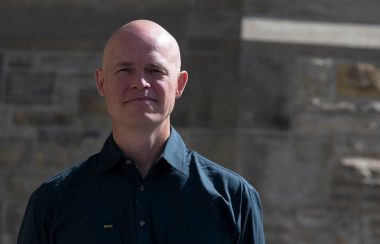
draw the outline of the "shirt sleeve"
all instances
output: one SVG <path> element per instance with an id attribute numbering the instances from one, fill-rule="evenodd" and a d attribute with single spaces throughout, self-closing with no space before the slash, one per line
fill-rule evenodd
<path id="1" fill-rule="evenodd" d="M 263 226 L 263 219 L 262 214 L 261 203 L 259 195 L 256 190 L 252 189 L 248 189 L 247 191 L 248 197 L 244 197 L 246 202 L 247 203 L 242 203 L 242 211 L 241 222 L 242 220 L 241 227 L 241 231 L 240 238 L 238 242 L 240 244 L 265 244 L 265 240 Z"/>
<path id="2" fill-rule="evenodd" d="M 22 222 L 19 232 L 18 237 L 17 244 L 49 244 L 49 226 L 51 226 L 49 222 L 49 207 L 46 200 L 47 196 L 46 192 L 42 189 L 38 189 L 37 191 L 32 194 L 29 200 Z"/>

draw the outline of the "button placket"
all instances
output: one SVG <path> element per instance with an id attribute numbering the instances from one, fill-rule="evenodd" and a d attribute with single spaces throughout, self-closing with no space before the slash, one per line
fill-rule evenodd
<path id="1" fill-rule="evenodd" d="M 135 200 L 136 204 L 136 213 L 138 218 L 139 216 L 138 220 L 143 220 L 143 218 L 147 218 L 149 209 L 148 208 L 148 202 L 149 200 L 147 195 L 146 188 L 143 184 L 141 184 L 136 192 L 136 196 Z"/>
<path id="2" fill-rule="evenodd" d="M 137 186 L 136 187 L 136 223 L 139 242 L 140 243 L 150 243 L 150 236 L 149 232 L 150 232 L 149 224 L 148 219 L 149 221 L 149 193 L 146 186 L 147 185 L 141 184 Z"/>

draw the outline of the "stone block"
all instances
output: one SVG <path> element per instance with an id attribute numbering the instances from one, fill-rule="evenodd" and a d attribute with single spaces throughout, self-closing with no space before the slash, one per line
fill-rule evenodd
<path id="1" fill-rule="evenodd" d="M 189 128 L 189 129 L 179 127 L 178 130 L 183 138 L 188 147 L 196 151 L 200 154 L 222 165 L 223 166 L 236 171 L 236 131 L 232 130 L 212 129 L 193 129 Z"/>
<path id="2" fill-rule="evenodd" d="M 189 105 L 191 99 L 190 97 L 186 95 L 182 95 L 182 98 L 176 100 L 176 103 L 173 111 L 171 115 L 171 122 L 174 126 L 179 127 L 184 127 L 189 126 L 191 119 L 191 109 Z M 186 97 L 188 98 L 183 98 Z"/>
<path id="3" fill-rule="evenodd" d="M 16 73 L 9 73 L 6 75 L 5 94 L 5 104 L 26 105 L 49 105 L 53 104 L 54 100 L 54 91 L 56 76 L 54 73 L 44 73 L 40 72 L 27 73 L 18 72 Z"/>
<path id="4" fill-rule="evenodd" d="M 335 166 L 333 173 L 333 180 L 330 188 L 331 193 L 329 206 L 336 212 L 349 213 L 355 213 L 359 209 L 368 213 L 371 214 L 380 210 L 379 206 L 380 202 L 380 193 L 379 195 L 380 185 L 379 175 L 380 169 L 380 164 L 379 159 L 359 157 L 347 157 L 340 160 L 339 164 Z"/>
<path id="5" fill-rule="evenodd" d="M 343 158 L 341 163 L 343 167 L 349 169 L 353 173 L 355 173 L 355 175 L 346 176 L 346 182 L 354 182 L 358 184 L 366 184 L 380 187 L 380 159 L 373 158 L 357 157 L 346 157 L 348 158 Z"/>
<path id="6" fill-rule="evenodd" d="M 3 222 L 2 220 L 4 215 L 4 211 L 3 207 L 4 203 L 3 202 L 5 201 L 0 201 L 0 217 L 1 215 L 0 222 L 0 244 L 3 244 L 4 240 L 3 239 L 4 232 L 3 234 Z M 1 192 L 0 192 L 2 196 L 6 196 Z"/>
<path id="7" fill-rule="evenodd" d="M 335 239 L 335 243 L 354 243 L 352 244 L 366 243 L 364 235 L 362 234 L 365 227 L 364 227 L 362 219 L 357 215 L 350 213 L 343 215 L 337 215 L 333 214 L 333 221 L 334 226 L 332 229 L 334 232 L 330 234 Z M 360 210 L 355 210 L 358 211 Z"/>
<path id="8" fill-rule="evenodd" d="M 332 154 L 331 149 L 333 142 L 331 135 L 327 133 L 314 133 L 311 141 L 309 133 L 288 133 L 268 131 L 242 130 L 239 134 L 238 154 L 239 156 L 238 167 L 238 171 L 256 186 L 261 194 L 265 204 L 280 208 L 290 209 L 304 207 L 314 207 L 326 204 L 328 200 L 329 184 L 331 175 L 330 170 L 330 166 Z"/>
<path id="9" fill-rule="evenodd" d="M 60 74 L 91 74 L 93 77 L 95 69 L 101 66 L 101 57 L 100 53 L 96 52 L 82 52 L 78 51 L 76 52 L 43 52 L 39 57 L 39 66 L 43 71 L 48 72 L 55 72 L 59 71 Z"/>
<path id="10" fill-rule="evenodd" d="M 190 54 L 197 50 L 201 50 L 208 51 L 212 50 L 219 53 L 238 52 L 240 41 L 240 27 L 241 17 L 240 13 L 241 9 L 241 1 L 229 1 L 231 0 L 221 1 L 208 0 L 206 1 L 193 1 L 188 21 L 186 33 L 186 41 L 187 47 L 191 49 Z"/>
<path id="11" fill-rule="evenodd" d="M 331 213 L 327 209 L 321 208 L 315 208 L 311 209 L 300 209 L 296 211 L 295 218 L 295 229 L 292 231 L 297 241 L 294 243 L 335 243 L 334 227 L 334 220 Z"/>
<path id="12" fill-rule="evenodd" d="M 296 88 L 293 77 L 293 67 L 295 64 L 295 59 L 289 57 L 269 56 L 257 56 L 253 53 L 248 53 L 243 50 L 241 57 L 239 87 L 239 97 L 238 101 L 239 113 L 239 122 L 240 126 L 244 127 L 274 129 L 286 130 L 292 128 L 292 124 L 296 114 L 296 101 L 294 95 Z"/>
<path id="13" fill-rule="evenodd" d="M 67 128 L 63 129 L 55 128 L 43 128 L 38 131 L 38 141 L 39 141 L 30 157 L 31 162 L 36 172 L 45 171 L 51 172 L 54 174 L 64 169 L 72 166 L 84 160 L 91 155 L 99 151 L 110 131 L 108 130 L 103 131 L 89 128 Z"/>
<path id="14" fill-rule="evenodd" d="M 7 204 L 4 211 L 3 220 L 3 243 L 5 244 L 9 244 L 16 243 L 17 239 L 17 236 L 21 222 L 24 211 L 25 211 L 24 206 L 17 203 L 10 203 L 12 204 Z"/>
<path id="15" fill-rule="evenodd" d="M 233 12 L 240 13 L 242 6 L 242 1 L 228 0 L 195 0 L 197 1 L 192 1 L 193 6 L 192 7 L 195 11 L 208 12 Z"/>
<path id="16" fill-rule="evenodd" d="M 4 69 L 3 54 L 0 50 L 0 100 L 2 104 L 4 100 L 4 88 L 5 82 Z"/>
<path id="17" fill-rule="evenodd" d="M 231 9 L 227 11 L 203 11 L 205 12 L 197 11 L 193 11 L 191 17 L 191 25 L 188 26 L 187 34 L 190 39 L 191 40 L 199 38 L 212 38 L 216 40 L 222 41 L 233 40 L 236 42 L 234 47 L 238 47 L 240 36 L 240 12 L 235 12 Z"/>
<path id="18" fill-rule="evenodd" d="M 380 19 L 375 10 L 380 8 L 380 3 L 375 0 L 366 0 L 359 5 L 353 0 L 337 0 L 333 1 L 325 0 L 321 0 L 317 2 L 309 0 L 305 1 L 300 0 L 292 1 L 291 6 L 287 1 L 267 0 L 258 0 L 254 1 L 244 0 L 243 4 L 244 15 L 254 15 L 267 16 L 277 18 L 288 18 L 327 21 L 346 22 L 369 23 L 379 23 Z M 364 15 L 361 13 L 367 13 Z"/>
<path id="19" fill-rule="evenodd" d="M 43 180 L 47 178 L 49 174 L 47 171 L 41 171 L 45 173 L 37 172 L 33 172 L 23 169 L 25 168 L 20 168 L 20 170 L 16 172 L 17 171 L 8 171 L 7 175 L 5 175 L 5 184 L 7 191 L 7 195 L 8 199 L 16 202 L 18 201 L 21 203 L 26 203 L 27 200 L 32 192 L 41 184 Z"/>
<path id="20" fill-rule="evenodd" d="M 377 72 L 375 66 L 364 64 L 364 69 L 361 62 L 355 62 L 351 65 L 347 59 L 321 59 L 317 58 L 307 59 L 302 58 L 297 61 L 296 69 L 293 74 L 293 79 L 296 85 L 296 106 L 297 115 L 294 119 L 294 127 L 300 130 L 309 129 L 313 128 L 317 130 L 352 131 L 370 131 L 375 132 L 379 129 L 377 123 L 379 111 L 379 106 L 375 98 L 377 93 L 375 85 Z M 360 72 L 359 66 L 362 67 Z M 364 85 L 367 81 L 368 85 Z M 363 84 L 366 88 L 362 88 Z"/>
<path id="21" fill-rule="evenodd" d="M 16 111 L 13 116 L 13 123 L 18 126 L 23 125 L 27 125 L 39 127 L 42 126 L 65 126 L 72 125 L 75 121 L 75 115 L 66 113 L 64 111 L 48 110 L 30 110 L 26 111 Z"/>
<path id="22" fill-rule="evenodd" d="M 83 129 L 87 131 L 87 130 L 92 131 L 97 131 L 102 132 L 101 134 L 110 132 L 112 128 L 112 123 L 111 118 L 107 115 L 109 114 L 104 114 L 84 113 L 80 113 L 76 116 L 79 118 L 78 122 Z"/>
<path id="23" fill-rule="evenodd" d="M 380 219 L 378 214 L 377 216 L 368 218 L 368 228 L 369 236 L 367 237 L 368 239 L 368 243 L 373 244 L 377 243 L 378 240 L 380 240 Z"/>
<path id="24" fill-rule="evenodd" d="M 339 95 L 353 97 L 369 97 L 367 98 L 375 97 L 373 98 L 380 97 L 380 69 L 374 65 L 369 63 L 359 63 L 349 64 L 339 63 L 337 69 L 338 76 L 336 82 L 337 92 Z"/>
<path id="25" fill-rule="evenodd" d="M 10 107 L 6 106 L 0 104 L 0 114 L 1 112 L 0 121 L 0 128 L 3 128 L 4 130 L 10 126 L 10 124 L 13 110 L 12 112 L 12 109 Z M 2 89 L 0 87 L 0 95 Z M 1 99 L 1 94 L 0 96 L 0 101 Z M 1 84 L 1 80 L 0 82 Z"/>
<path id="26" fill-rule="evenodd" d="M 233 96 L 233 93 L 236 89 L 238 82 L 238 65 L 236 62 L 237 56 L 237 52 L 229 52 L 221 53 L 213 51 L 195 51 L 187 57 L 188 62 L 185 68 L 188 69 L 190 79 L 187 85 L 185 92 L 189 93 L 193 96 L 195 92 L 199 92 L 201 91 L 209 95 L 228 95 Z M 227 73 L 218 72 L 217 71 L 228 70 Z"/>
<path id="27" fill-rule="evenodd" d="M 295 225 L 292 211 L 286 211 L 276 208 L 272 208 L 268 204 L 263 208 L 264 212 L 264 226 L 266 243 L 275 244 L 279 243 L 292 244 L 296 243 L 296 239 L 293 233 L 294 233 Z"/>
<path id="28" fill-rule="evenodd" d="M 360 133 L 369 134 L 378 134 L 380 131 L 378 119 L 379 115 L 368 114 L 364 114 L 359 112 L 355 113 L 350 111 L 341 110 L 339 111 L 324 111 L 323 113 L 319 112 L 309 112 L 306 114 L 300 114 L 297 118 L 294 126 L 297 130 L 302 131 L 308 131 L 311 133 L 314 131 L 327 131 L 344 134 L 352 132 L 360 134 Z M 354 143 L 361 149 L 360 142 Z M 345 138 L 352 142 L 353 139 Z M 350 148 L 354 150 L 354 147 Z M 343 142 L 346 143 L 347 141 Z"/>
<path id="29" fill-rule="evenodd" d="M 52 3 L 24 4 L 24 7 L 18 7 L 12 4 L 0 6 L 0 29 L 4 30 L 0 34 L 0 46 L 10 48 L 27 48 L 43 50 L 55 49 L 58 50 L 68 50 L 72 49 L 81 50 L 92 50 L 99 51 L 103 49 L 103 45 L 110 34 L 124 23 L 134 19 L 151 19 L 162 23 L 175 33 L 182 33 L 188 16 L 188 11 L 190 4 L 189 0 L 180 1 L 172 2 L 174 1 L 164 0 L 171 3 L 167 5 L 153 1 L 132 3 L 136 1 L 110 2 L 105 5 L 92 2 L 91 4 L 82 4 L 66 2 Z"/>
<path id="30" fill-rule="evenodd" d="M 371 131 L 360 133 L 354 131 L 342 133 L 336 133 L 334 136 L 334 152 L 338 160 L 342 160 L 343 158 L 358 157 L 365 158 L 369 158 L 380 159 L 380 153 L 378 149 L 380 146 L 380 142 L 378 139 L 380 134 L 373 131 Z"/>
<path id="31" fill-rule="evenodd" d="M 70 127 L 61 128 L 53 127 L 46 127 L 44 128 L 40 128 L 37 132 L 37 137 L 38 139 L 41 143 L 41 145 L 44 145 L 44 143 L 54 143 L 61 147 L 78 147 L 80 144 L 83 137 L 91 136 L 92 137 L 97 137 L 97 132 L 93 133 L 87 132 L 87 133 L 80 128 Z M 44 147 L 39 147 L 42 148 Z"/>
<path id="32" fill-rule="evenodd" d="M 2 81 L 3 73 L 3 72 L 4 66 L 3 68 L 4 63 L 3 58 L 4 60 L 4 56 L 3 52 L 0 51 L 0 81 Z M 2 84 L 1 82 L 0 84 Z"/>
<path id="33" fill-rule="evenodd" d="M 60 73 L 57 78 L 56 87 L 55 86 L 56 99 L 55 103 L 58 105 L 60 110 L 69 113 L 76 114 L 81 111 L 81 101 L 80 103 L 81 96 L 80 92 L 83 90 L 87 91 L 88 90 L 95 89 L 95 82 L 93 73 L 83 74 L 64 74 Z M 92 105 L 92 99 L 91 102 Z"/>
<path id="34" fill-rule="evenodd" d="M 54 142 L 41 142 L 35 150 L 31 156 L 31 162 L 36 172 L 43 171 L 56 172 L 67 168 L 73 164 L 71 156 L 74 149 L 73 147 L 64 147 Z"/>
<path id="35" fill-rule="evenodd" d="M 380 188 L 379 183 L 377 180 L 376 184 L 367 184 L 364 188 L 362 192 L 362 205 L 361 203 L 362 209 L 364 209 L 370 215 L 373 213 L 378 213 L 380 210 L 380 206 L 379 208 L 380 202 L 380 192 L 379 194 Z"/>
<path id="36" fill-rule="evenodd" d="M 93 86 L 85 87 L 79 90 L 78 95 L 78 111 L 76 111 L 77 115 L 76 115 L 82 127 L 87 131 L 100 131 L 109 132 L 111 129 L 111 119 L 108 114 L 106 109 L 105 100 L 98 94 L 97 89 Z"/>
<path id="37" fill-rule="evenodd" d="M 3 136 L 3 134 L 0 138 L 0 167 L 1 171 L 7 172 L 7 170 L 17 168 L 22 168 L 27 167 L 27 159 L 31 150 L 32 146 L 35 141 L 30 138 L 25 138 L 14 136 Z M 18 133 L 22 133 L 19 130 Z"/>
<path id="38" fill-rule="evenodd" d="M 79 91 L 79 112 L 82 113 L 88 113 L 106 115 L 107 111 L 106 110 L 105 100 L 99 95 L 97 89 L 94 84 L 94 87 L 92 88 L 83 89 Z"/>
<path id="39" fill-rule="evenodd" d="M 295 90 L 297 97 L 298 101 L 298 105 L 301 111 L 306 110 L 305 106 L 310 105 L 311 100 L 312 98 L 329 99 L 333 99 L 336 95 L 335 83 L 336 77 L 336 68 L 334 60 L 329 58 L 297 58 L 294 63 L 295 69 L 293 72 L 292 77 L 295 81 L 297 90 Z"/>
<path id="40" fill-rule="evenodd" d="M 234 127 L 237 123 L 237 118 L 238 114 L 237 105 L 237 72 L 236 56 L 232 53 L 226 53 L 222 54 L 213 52 L 195 52 L 190 57 L 187 66 L 190 79 L 183 96 L 179 102 L 183 111 L 188 114 L 181 115 L 180 111 L 176 112 L 176 117 L 184 117 L 189 118 L 188 124 L 192 126 L 223 127 Z M 214 70 L 229 70 L 228 74 L 224 75 Z"/>
<path id="41" fill-rule="evenodd" d="M 32 51 L 27 52 L 19 51 L 7 51 L 6 54 L 7 63 L 6 61 L 7 69 L 10 72 L 32 72 L 36 67 L 37 69 L 37 57 L 38 57 L 37 53 L 36 53 Z"/>

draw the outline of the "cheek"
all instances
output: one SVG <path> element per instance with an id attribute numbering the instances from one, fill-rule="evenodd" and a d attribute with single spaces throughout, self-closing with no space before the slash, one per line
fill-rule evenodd
<path id="1" fill-rule="evenodd" d="M 156 85 L 154 90 L 155 90 L 156 95 L 164 99 L 168 102 L 174 99 L 175 99 L 176 92 L 175 87 L 166 83 L 162 83 L 161 85 L 160 83 Z"/>
<path id="2" fill-rule="evenodd" d="M 112 79 L 114 80 L 109 80 L 106 87 L 106 91 L 112 95 L 115 95 L 122 94 L 125 89 L 127 88 L 128 82 L 123 81 L 119 79 Z"/>

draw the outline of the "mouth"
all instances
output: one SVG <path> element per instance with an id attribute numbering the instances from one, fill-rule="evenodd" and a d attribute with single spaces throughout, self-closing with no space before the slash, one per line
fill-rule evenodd
<path id="1" fill-rule="evenodd" d="M 138 102 L 156 102 L 156 100 L 152 98 L 148 97 L 144 97 L 146 96 L 142 97 L 137 97 L 129 99 L 127 99 L 125 103 Z"/>

